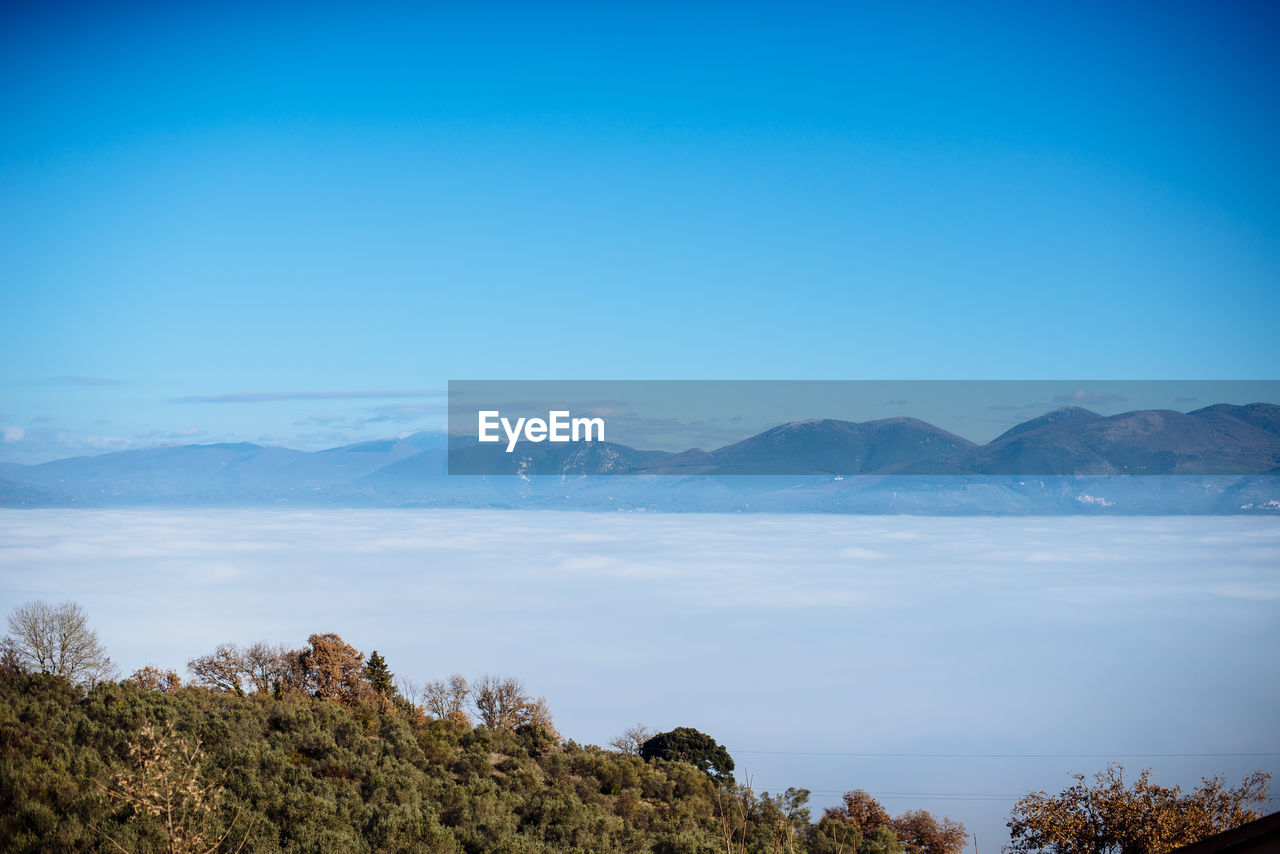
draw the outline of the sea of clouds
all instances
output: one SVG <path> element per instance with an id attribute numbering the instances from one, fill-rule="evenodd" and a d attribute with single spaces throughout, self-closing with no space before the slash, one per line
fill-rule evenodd
<path id="1" fill-rule="evenodd" d="M 1110 757 L 1157 770 L 1157 779 L 1194 784 L 1202 775 L 1280 767 L 1280 756 L 1157 756 L 1153 754 L 1280 753 L 1280 531 L 1276 519 L 1236 517 L 1088 518 L 952 518 L 776 515 L 674 515 L 512 511 L 0 510 L 0 605 L 73 599 L 84 606 L 124 672 L 148 663 L 183 670 L 188 659 L 224 641 L 302 644 L 310 633 L 336 631 L 361 650 L 380 650 L 398 675 L 420 681 L 460 673 L 514 675 L 547 698 L 566 737 L 601 744 L 630 724 L 698 726 L 725 743 L 758 788 L 808 787 L 822 806 L 853 786 L 881 793 L 892 812 L 918 805 L 965 821 L 995 846 L 1013 797 L 1033 788 L 1062 789 L 1069 771 L 1097 771 Z M 872 756 L 868 753 L 968 754 L 964 756 Z"/>

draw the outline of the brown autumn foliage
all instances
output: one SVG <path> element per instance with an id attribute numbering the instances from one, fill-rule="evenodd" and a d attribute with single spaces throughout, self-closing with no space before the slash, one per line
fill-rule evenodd
<path id="1" fill-rule="evenodd" d="M 173 693 L 181 689 L 181 677 L 174 670 L 163 670 L 153 665 L 148 665 L 135 671 L 129 676 L 129 680 L 145 690 L 158 691 L 164 693 Z"/>
<path id="2" fill-rule="evenodd" d="M 901 843 L 906 854 L 961 854 L 967 842 L 967 831 L 964 825 L 948 818 L 938 819 L 925 810 L 910 810 L 892 819 L 882 804 L 864 790 L 859 789 L 844 793 L 844 806 L 829 808 L 824 814 L 826 819 L 855 827 L 864 838 L 882 826 L 891 829 Z"/>
<path id="3" fill-rule="evenodd" d="M 318 698 L 353 705 L 374 700 L 374 692 L 364 675 L 364 654 L 333 633 L 311 634 L 307 646 L 284 654 L 282 685 L 287 690 L 296 690 Z"/>
<path id="4" fill-rule="evenodd" d="M 909 810 L 894 818 L 890 824 L 907 854 L 960 854 L 965 848 L 967 841 L 967 832 L 965 826 L 959 822 L 946 818 L 939 820 L 926 810 Z"/>
<path id="5" fill-rule="evenodd" d="M 1011 851 L 1023 853 L 1047 851 L 1056 854 L 1162 854 L 1261 817 L 1259 807 L 1268 803 L 1269 773 L 1258 771 L 1246 777 L 1238 788 L 1231 788 L 1220 778 L 1204 779 L 1199 787 L 1185 794 L 1179 787 L 1164 787 L 1152 782 L 1150 769 L 1143 770 L 1130 787 L 1125 784 L 1123 766 L 1115 763 L 1094 775 L 1091 785 L 1084 775 L 1075 775 L 1076 784 L 1057 795 L 1037 792 L 1018 800 L 1008 824 L 1012 839 Z"/>
<path id="6" fill-rule="evenodd" d="M 825 816 L 830 819 L 854 826 L 864 836 L 879 827 L 889 825 L 891 821 L 889 814 L 879 802 L 864 790 L 858 789 L 843 794 L 844 806 L 826 809 Z"/>

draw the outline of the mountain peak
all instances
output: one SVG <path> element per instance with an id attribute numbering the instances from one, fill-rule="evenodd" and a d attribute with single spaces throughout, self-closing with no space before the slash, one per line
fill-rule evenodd
<path id="1" fill-rule="evenodd" d="M 1078 425 L 1092 421 L 1100 420 L 1104 417 L 1097 413 L 1079 406 L 1072 405 L 1059 408 L 1024 422 L 1020 423 L 1006 431 L 991 442 L 993 444 L 1036 430 L 1056 425 L 1071 424 Z"/>

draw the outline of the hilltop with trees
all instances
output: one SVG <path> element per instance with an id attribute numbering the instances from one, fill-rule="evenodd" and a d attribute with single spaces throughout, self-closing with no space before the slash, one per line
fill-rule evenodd
<path id="1" fill-rule="evenodd" d="M 556 730 L 547 703 L 513 678 L 454 676 L 420 686 L 395 678 L 390 662 L 374 650 L 367 657 L 334 633 L 313 634 L 303 647 L 225 644 L 187 663 L 188 681 L 174 670 L 149 665 L 115 682 L 110 661 L 79 606 L 33 603 L 14 610 L 0 660 L 0 852 L 132 852 L 288 854 L 307 852 L 805 852 L 823 854 L 960 854 L 967 841 L 963 824 L 916 809 L 893 817 L 868 793 L 855 789 L 814 821 L 804 788 L 772 795 L 733 780 L 733 757 L 709 735 L 687 726 L 656 734 L 639 725 L 628 729 L 608 749 L 567 740 Z M 1267 775 L 1252 776 L 1238 791 L 1213 780 L 1189 795 L 1155 786 L 1145 773 L 1131 791 L 1114 777 L 1099 778 L 1097 793 L 1082 783 L 1057 798 L 1040 792 L 1020 802 L 1010 823 L 1019 852 L 1161 854 L 1176 844 L 1249 821 L 1266 798 Z M 1094 802 L 1114 805 L 1114 827 L 1089 840 L 1069 831 Z M 1160 834 L 1143 836 L 1137 803 L 1157 801 Z"/>

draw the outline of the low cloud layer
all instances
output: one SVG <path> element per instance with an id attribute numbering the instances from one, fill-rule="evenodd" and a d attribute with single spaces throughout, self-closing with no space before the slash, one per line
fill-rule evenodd
<path id="1" fill-rule="evenodd" d="M 479 511 L 133 511 L 11 511 L 0 513 L 0 603 L 7 609 L 32 598 L 80 600 L 126 670 L 151 662 L 176 668 L 220 642 L 266 639 L 300 645 L 311 632 L 335 630 L 363 650 L 380 650 L 400 676 L 421 680 L 459 672 L 515 674 L 548 698 L 565 733 L 598 744 L 637 720 L 659 728 L 694 725 L 724 741 L 760 788 L 810 787 L 820 804 L 855 786 L 887 792 L 1021 792 L 1028 788 L 1062 788 L 1070 771 L 1095 771 L 1109 757 L 1144 754 L 1280 751 L 1272 725 L 1280 710 L 1280 529 L 1271 518 L 1053 519 L 598 514 Z M 1130 767 L 1156 766 L 1158 779 L 1194 783 L 1202 776 L 1272 767 L 1273 758 L 1129 759 Z M 998 839 L 1011 801 L 949 804 L 888 799 L 891 810 L 922 806 L 965 820 L 985 838 Z M 842 752 L 1090 754 L 1090 758 L 963 760 L 839 757 Z"/>

